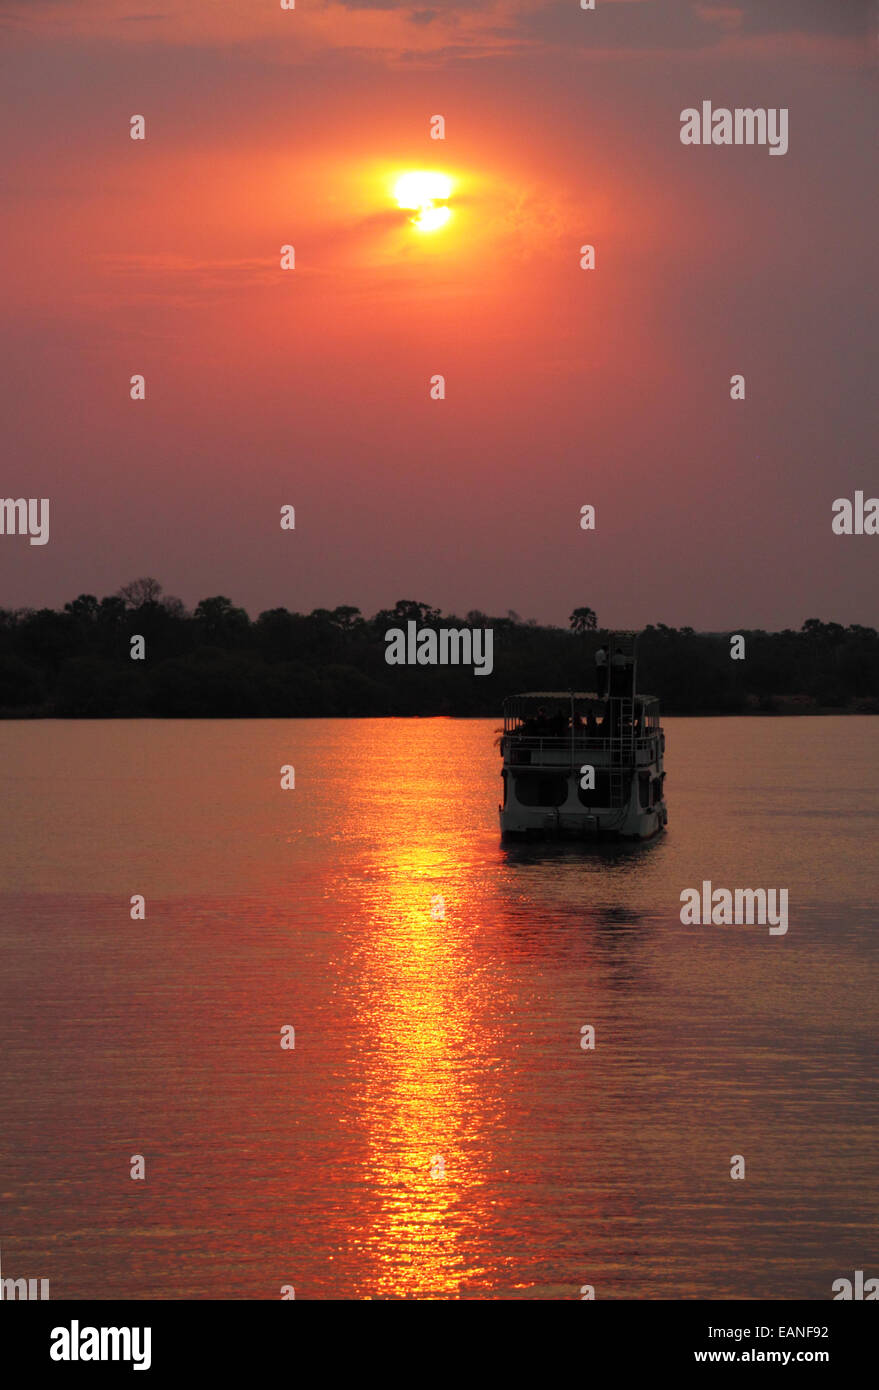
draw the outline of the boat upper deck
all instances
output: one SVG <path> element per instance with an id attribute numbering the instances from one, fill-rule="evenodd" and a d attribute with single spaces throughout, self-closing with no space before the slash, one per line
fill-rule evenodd
<path id="1" fill-rule="evenodd" d="M 504 727 L 501 745 L 504 761 L 512 765 L 573 766 L 580 760 L 591 761 L 600 766 L 623 763 L 633 767 L 653 762 L 662 752 L 662 737 L 658 698 L 650 695 L 635 695 L 630 702 L 621 697 L 602 697 L 593 692 L 527 692 L 504 700 Z"/>
<path id="2" fill-rule="evenodd" d="M 504 732 L 510 734 L 522 732 L 525 725 L 555 724 L 554 732 L 558 731 L 559 721 L 565 719 L 568 729 L 582 727 L 589 719 L 599 720 L 620 705 L 620 698 L 599 696 L 596 692 L 528 692 L 512 696 L 504 700 Z M 636 722 L 649 729 L 659 728 L 659 702 L 656 696 L 636 694 L 632 699 L 632 708 Z M 544 732 L 548 734 L 552 731 L 547 727 Z"/>

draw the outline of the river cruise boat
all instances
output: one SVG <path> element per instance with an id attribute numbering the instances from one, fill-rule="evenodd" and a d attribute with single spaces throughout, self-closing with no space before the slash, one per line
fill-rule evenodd
<path id="1" fill-rule="evenodd" d="M 595 662 L 599 690 L 591 692 L 532 692 L 509 697 L 504 703 L 504 725 L 501 741 L 504 799 L 499 808 L 502 836 L 585 838 L 608 836 L 648 840 L 666 827 L 663 760 L 665 739 L 659 720 L 659 702 L 655 697 L 635 693 L 635 634 L 630 632 L 610 633 Z"/>

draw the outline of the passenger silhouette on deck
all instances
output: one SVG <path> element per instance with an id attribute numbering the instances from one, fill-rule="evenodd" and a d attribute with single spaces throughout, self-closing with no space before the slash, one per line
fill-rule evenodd
<path id="1" fill-rule="evenodd" d="M 628 664 L 626 657 L 621 648 L 617 647 L 611 659 L 610 666 L 610 678 L 609 687 L 611 696 L 619 696 L 625 693 L 625 678 L 624 673 Z"/>
<path id="2" fill-rule="evenodd" d="M 602 645 L 598 649 L 595 655 L 596 677 L 596 692 L 600 698 L 605 698 L 608 690 L 608 652 L 606 646 Z"/>
<path id="3" fill-rule="evenodd" d="M 533 715 L 525 720 L 523 724 L 523 732 L 530 736 L 535 737 L 545 734 L 546 716 L 545 710 L 543 706 L 539 706 Z"/>

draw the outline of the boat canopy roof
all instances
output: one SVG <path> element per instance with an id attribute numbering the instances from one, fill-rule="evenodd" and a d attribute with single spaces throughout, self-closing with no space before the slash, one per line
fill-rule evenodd
<path id="1" fill-rule="evenodd" d="M 607 703 L 606 697 L 600 696 L 595 692 L 569 691 L 539 692 L 527 692 L 508 697 L 504 702 L 505 711 L 512 714 L 520 709 L 529 711 L 542 706 L 562 706 L 569 709 L 572 701 L 578 705 L 591 704 L 602 707 Z M 645 694 L 635 694 L 634 699 L 635 708 L 643 708 L 658 704 L 658 697 Z"/>

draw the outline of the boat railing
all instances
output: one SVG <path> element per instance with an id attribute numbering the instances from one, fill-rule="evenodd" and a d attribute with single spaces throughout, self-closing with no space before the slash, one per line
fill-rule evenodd
<path id="1" fill-rule="evenodd" d="M 558 753 L 568 750 L 573 753 L 610 751 L 622 747 L 639 752 L 650 752 L 660 737 L 661 730 L 657 729 L 630 739 L 627 735 L 610 737 L 588 736 L 546 736 L 522 735 L 510 730 L 503 735 L 504 743 L 509 745 L 510 749 Z"/>

